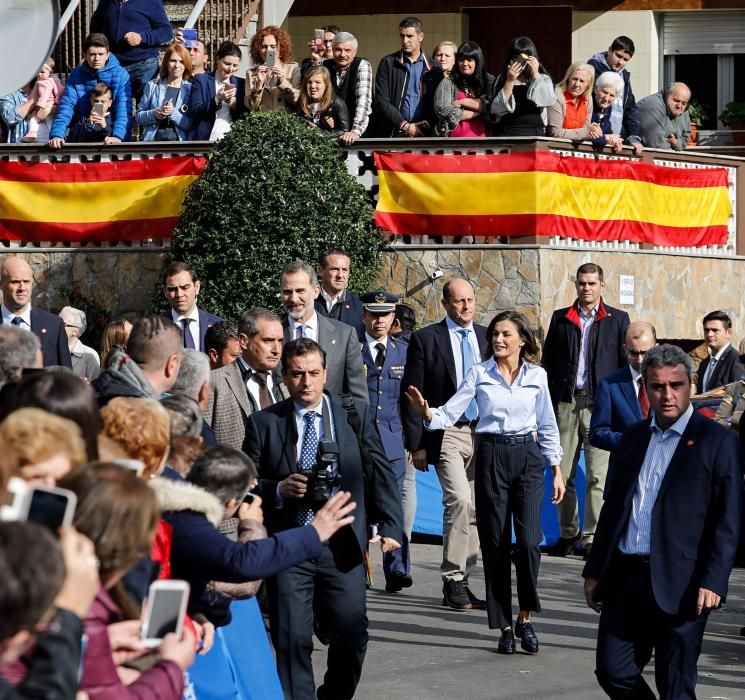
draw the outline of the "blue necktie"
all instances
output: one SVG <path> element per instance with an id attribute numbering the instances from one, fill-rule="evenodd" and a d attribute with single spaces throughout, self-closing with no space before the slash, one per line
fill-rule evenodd
<path id="1" fill-rule="evenodd" d="M 315 427 L 315 420 L 318 415 L 315 411 L 309 411 L 304 415 L 305 425 L 300 454 L 299 465 L 301 469 L 314 469 L 316 463 L 319 440 Z M 296 523 L 300 526 L 308 525 L 314 517 L 314 513 L 311 507 L 304 506 L 299 508 L 296 517 Z"/>
<path id="2" fill-rule="evenodd" d="M 11 325 L 13 325 L 19 327 L 23 324 L 23 320 L 20 316 L 15 316 L 11 321 Z"/>
<path id="3" fill-rule="evenodd" d="M 296 339 L 300 339 L 306 337 L 306 335 L 305 331 L 306 327 L 303 325 L 298 325 L 296 328 Z"/>
<path id="4" fill-rule="evenodd" d="M 462 374 L 464 379 L 471 368 L 475 363 L 472 349 L 468 338 L 470 331 L 469 329 L 460 329 L 457 332 L 461 335 L 461 340 Z M 474 398 L 467 407 L 464 413 L 465 419 L 469 421 L 475 420 L 478 416 L 478 407 Z"/>
<path id="5" fill-rule="evenodd" d="M 183 329 L 183 347 L 186 349 L 195 349 L 195 345 L 193 337 L 189 327 L 193 319 L 189 318 L 182 318 L 181 322 Z"/>

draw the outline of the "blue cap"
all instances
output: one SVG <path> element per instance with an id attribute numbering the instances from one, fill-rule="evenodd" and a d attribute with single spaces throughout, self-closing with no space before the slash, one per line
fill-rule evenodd
<path id="1" fill-rule="evenodd" d="M 376 290 L 361 295 L 360 299 L 363 304 L 364 309 L 369 312 L 375 314 L 386 314 L 395 312 L 395 307 L 400 301 L 399 297 L 395 294 L 382 290 Z"/>

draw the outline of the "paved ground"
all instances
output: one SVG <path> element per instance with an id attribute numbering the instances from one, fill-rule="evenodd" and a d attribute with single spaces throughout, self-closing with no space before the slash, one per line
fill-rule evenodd
<path id="1" fill-rule="evenodd" d="M 543 558 L 540 582 L 544 612 L 534 620 L 542 646 L 536 657 L 519 652 L 511 657 L 496 654 L 497 633 L 489 631 L 484 611 L 457 612 L 441 606 L 439 568 L 441 546 L 420 544 L 412 547 L 414 587 L 400 594 L 386 595 L 379 553 L 373 555 L 375 566 L 375 589 L 369 592 L 370 643 L 356 700 L 431 700 L 442 698 L 469 700 L 490 700 L 496 698 L 570 698 L 578 700 L 604 698 L 593 675 L 597 617 L 583 602 L 580 558 Z M 735 570 L 731 580 L 731 593 L 726 607 L 711 616 L 699 665 L 699 700 L 732 700 L 745 698 L 745 638 L 739 636 L 740 627 L 745 626 L 745 570 Z M 314 659 L 318 681 L 325 667 L 325 648 L 317 643 Z M 478 568 L 472 586 L 477 595 L 483 595 L 483 573 Z"/>

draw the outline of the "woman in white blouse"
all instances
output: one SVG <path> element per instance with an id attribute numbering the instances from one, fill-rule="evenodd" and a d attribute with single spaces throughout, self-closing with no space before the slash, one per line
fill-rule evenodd
<path id="1" fill-rule="evenodd" d="M 545 371 L 536 364 L 539 349 L 527 318 L 521 313 L 506 310 L 494 317 L 487 330 L 488 348 L 483 362 L 472 367 L 451 399 L 442 407 L 430 408 L 416 387 L 408 387 L 407 396 L 415 412 L 423 417 L 427 430 L 441 430 L 455 424 L 474 399 L 478 407 L 475 495 L 477 524 L 485 572 L 489 628 L 503 631 L 497 651 L 507 654 L 515 652 L 517 635 L 524 651 L 538 653 L 539 642 L 530 620 L 530 614 L 541 610 L 537 589 L 541 539 L 540 515 L 544 489 L 544 471 L 547 464 L 553 468 L 553 503 L 561 502 L 565 489 L 559 466 L 562 453 Z M 513 630 L 511 576 L 511 561 L 515 562 L 519 610 L 517 624 Z M 516 540 L 514 547 L 511 541 L 513 524 Z"/>

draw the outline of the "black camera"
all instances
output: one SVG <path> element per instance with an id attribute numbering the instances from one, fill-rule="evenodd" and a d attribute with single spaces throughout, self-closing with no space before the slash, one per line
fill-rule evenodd
<path id="1" fill-rule="evenodd" d="M 315 510 L 320 509 L 330 498 L 334 487 L 338 485 L 338 477 L 333 475 L 330 468 L 332 464 L 339 461 L 339 449 L 336 441 L 320 441 L 318 447 L 315 466 L 311 468 L 299 469 L 298 473 L 306 476 L 308 485 L 304 500 Z"/>

